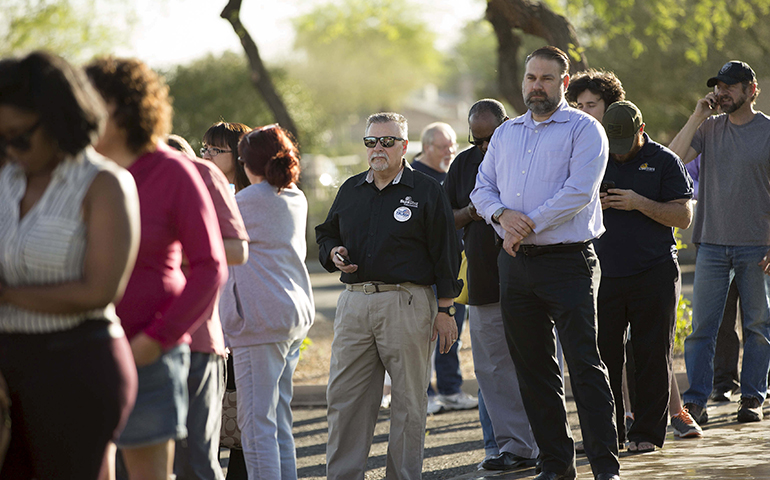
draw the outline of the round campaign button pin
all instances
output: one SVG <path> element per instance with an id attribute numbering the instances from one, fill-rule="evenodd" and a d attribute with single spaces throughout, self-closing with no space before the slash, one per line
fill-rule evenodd
<path id="1" fill-rule="evenodd" d="M 404 222 L 408 221 L 411 217 L 412 213 L 410 209 L 404 206 L 397 208 L 394 212 L 394 218 L 400 222 Z"/>

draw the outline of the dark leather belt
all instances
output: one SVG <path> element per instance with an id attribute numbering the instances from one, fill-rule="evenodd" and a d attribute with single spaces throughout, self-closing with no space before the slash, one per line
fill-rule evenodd
<path id="1" fill-rule="evenodd" d="M 524 244 L 520 245 L 519 251 L 525 255 L 530 257 L 534 257 L 551 253 L 566 253 L 579 252 L 584 250 L 591 244 L 590 240 L 586 242 L 554 244 L 550 245 L 530 245 Z"/>

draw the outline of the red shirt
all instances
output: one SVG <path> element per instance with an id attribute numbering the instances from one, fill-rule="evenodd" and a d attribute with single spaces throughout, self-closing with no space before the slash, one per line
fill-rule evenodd
<path id="1" fill-rule="evenodd" d="M 207 188 L 215 208 L 222 239 L 237 239 L 249 241 L 249 237 L 236 201 L 230 190 L 226 176 L 211 162 L 203 161 L 197 159 L 193 161 Z M 195 330 L 190 332 L 192 336 L 191 350 L 195 352 L 212 353 L 225 356 L 225 347 L 223 333 L 219 314 L 217 294 L 217 301 L 204 313 L 205 321 Z"/>
<path id="2" fill-rule="evenodd" d="M 226 279 L 226 261 L 216 213 L 205 185 L 193 164 L 180 153 L 163 144 L 159 144 L 156 151 L 141 156 L 128 169 L 133 175 L 139 194 L 141 221 L 141 241 L 136 263 L 122 300 L 116 307 L 128 340 L 141 332 L 160 342 L 165 350 L 182 342 L 190 344 L 189 330 L 203 319 L 204 312 L 212 306 L 219 289 Z M 181 270 L 182 247 L 188 259 L 190 273 L 186 280 Z"/>

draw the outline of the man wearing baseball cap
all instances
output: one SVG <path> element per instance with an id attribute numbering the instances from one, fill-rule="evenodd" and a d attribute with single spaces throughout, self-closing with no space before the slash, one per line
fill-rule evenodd
<path id="1" fill-rule="evenodd" d="M 595 243 L 602 270 L 598 299 L 598 343 L 602 359 L 608 368 L 611 386 L 616 399 L 621 398 L 626 332 L 630 324 L 636 384 L 645 387 L 637 389 L 634 409 L 635 419 L 627 434 L 629 452 L 646 452 L 662 446 L 666 435 L 669 388 L 672 371 L 672 344 L 676 322 L 676 309 L 681 288 L 681 281 L 673 227 L 688 228 L 692 218 L 693 184 L 682 163 L 671 150 L 653 141 L 645 132 L 642 114 L 633 102 L 619 101 L 608 106 L 602 120 L 609 142 L 610 158 L 606 169 L 600 194 L 606 231 Z M 617 420 L 618 430 L 625 430 L 623 404 L 618 401 Z"/>
<path id="2" fill-rule="evenodd" d="M 685 342 L 685 359 L 690 387 L 684 394 L 685 404 L 696 421 L 702 425 L 708 421 L 706 405 L 713 383 L 713 364 L 716 336 L 721 319 L 731 278 L 735 277 L 742 305 L 744 350 L 741 377 L 741 397 L 736 419 L 740 422 L 760 421 L 763 417 L 762 405 L 766 397 L 770 364 L 770 276 L 770 186 L 770 117 L 754 109 L 754 104 L 759 92 L 754 71 L 743 61 L 729 61 L 706 84 L 714 89 L 697 102 L 694 112 L 669 147 L 687 163 L 701 153 L 699 203 L 695 217 L 693 241 L 699 245 L 696 261 L 693 301 L 693 330 Z"/>

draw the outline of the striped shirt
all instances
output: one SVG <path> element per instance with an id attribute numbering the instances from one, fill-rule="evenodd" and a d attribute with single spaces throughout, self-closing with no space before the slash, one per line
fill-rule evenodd
<path id="1" fill-rule="evenodd" d="M 79 279 L 83 274 L 87 240 L 82 208 L 83 199 L 96 175 L 106 167 L 108 161 L 89 148 L 76 156 L 65 159 L 52 172 L 50 182 L 42 196 L 23 218 L 19 219 L 19 206 L 26 190 L 26 177 L 24 171 L 13 162 L 7 163 L 0 171 L 0 254 L 0 282 L 9 287 L 58 284 Z M 32 311 L 5 304 L 0 306 L 0 333 L 46 333 L 71 329 L 88 319 L 105 318 L 118 322 L 112 303 L 105 308 L 74 314 L 55 314 Z"/>

